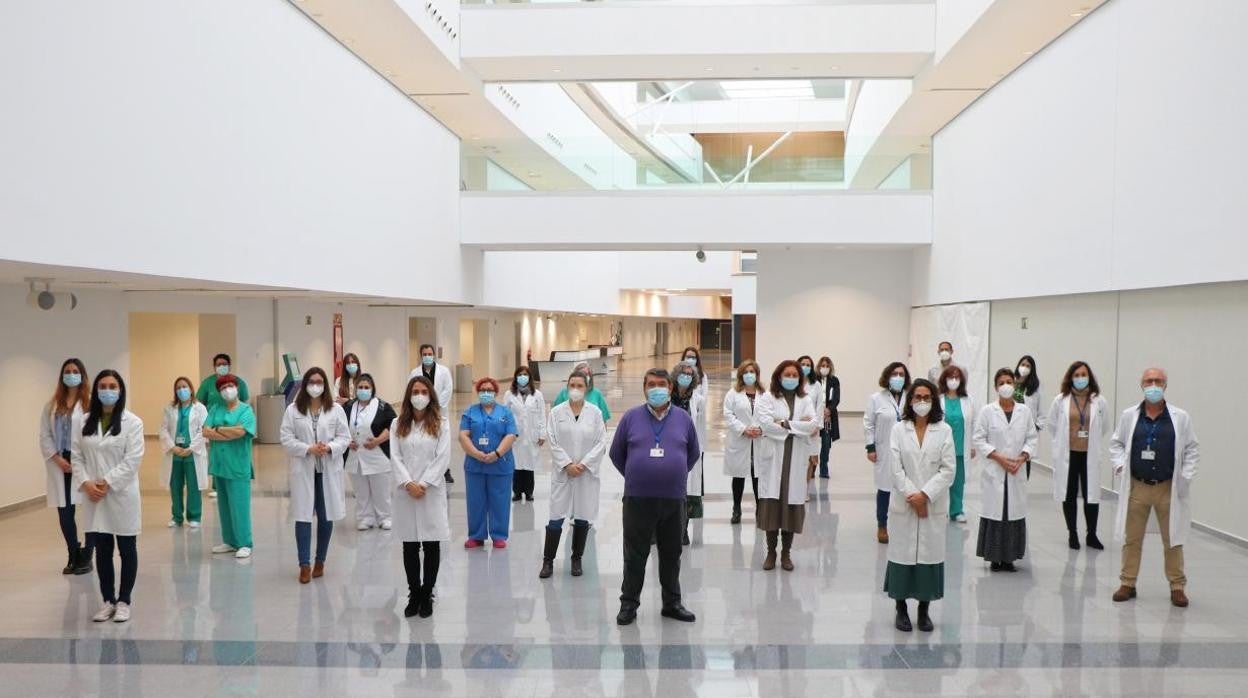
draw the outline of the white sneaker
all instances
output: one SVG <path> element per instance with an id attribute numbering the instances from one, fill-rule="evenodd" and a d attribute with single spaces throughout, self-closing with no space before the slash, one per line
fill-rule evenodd
<path id="1" fill-rule="evenodd" d="M 106 622 L 113 618 L 116 608 L 113 604 L 105 602 L 100 609 L 92 618 L 92 622 Z"/>
<path id="2" fill-rule="evenodd" d="M 189 528 L 193 530 L 199 529 L 201 527 L 201 523 L 198 521 L 190 521 L 188 524 Z"/>
<path id="3" fill-rule="evenodd" d="M 953 521 L 957 523 L 967 523 L 967 517 L 963 514 L 959 514 L 953 517 Z"/>
<path id="4" fill-rule="evenodd" d="M 357 525 L 357 531 L 366 531 L 372 528 L 371 524 L 364 522 L 359 522 Z"/>
<path id="5" fill-rule="evenodd" d="M 178 527 L 182 525 L 178 522 L 174 520 L 170 520 L 167 525 L 167 527 L 172 528 Z"/>
<path id="6" fill-rule="evenodd" d="M 216 499 L 218 495 L 216 491 L 211 489 L 208 493 L 208 497 L 214 499 Z"/>
<path id="7" fill-rule="evenodd" d="M 392 529 L 392 522 L 389 520 L 385 520 L 380 524 L 380 528 L 387 531 Z"/>
<path id="8" fill-rule="evenodd" d="M 124 623 L 131 619 L 131 609 L 129 604 L 121 602 L 116 605 L 115 612 L 112 619 L 114 623 Z"/>
<path id="9" fill-rule="evenodd" d="M 213 546 L 211 550 L 213 554 L 219 554 L 235 552 L 237 549 L 227 544 L 222 543 Z"/>
<path id="10" fill-rule="evenodd" d="M 251 548 L 247 547 L 239 548 L 235 554 L 235 559 L 245 559 L 250 558 L 252 553 Z"/>

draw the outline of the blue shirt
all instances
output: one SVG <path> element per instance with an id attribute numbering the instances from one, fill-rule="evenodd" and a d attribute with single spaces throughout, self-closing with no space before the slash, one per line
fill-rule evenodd
<path id="1" fill-rule="evenodd" d="M 1172 479 L 1175 465 L 1175 431 L 1167 406 L 1155 420 L 1148 417 L 1143 404 L 1139 408 L 1139 416 L 1133 433 L 1130 457 L 1131 474 L 1133 478 L 1144 480 L 1166 481 Z M 1146 450 L 1151 450 L 1155 457 L 1151 460 L 1145 460 L 1141 454 Z"/>
<path id="2" fill-rule="evenodd" d="M 514 416 L 508 408 L 500 404 L 495 404 L 491 412 L 487 413 L 481 404 L 474 404 L 461 415 L 460 432 L 469 431 L 471 442 L 477 450 L 487 454 L 497 449 L 507 435 L 519 436 Z M 509 449 L 500 459 L 491 464 L 484 463 L 466 454 L 464 464 L 465 472 L 488 474 L 509 474 L 514 472 L 514 455 Z"/>
<path id="3" fill-rule="evenodd" d="M 69 452 L 71 449 L 71 433 L 72 415 L 68 413 L 57 413 L 54 417 L 54 430 L 57 449 L 62 454 Z"/>

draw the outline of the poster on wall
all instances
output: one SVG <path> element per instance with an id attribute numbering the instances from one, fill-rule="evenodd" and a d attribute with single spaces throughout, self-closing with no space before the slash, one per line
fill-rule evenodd
<path id="1" fill-rule="evenodd" d="M 333 377 L 335 381 L 342 375 L 343 345 L 343 336 L 342 313 L 335 313 L 333 316 Z"/>

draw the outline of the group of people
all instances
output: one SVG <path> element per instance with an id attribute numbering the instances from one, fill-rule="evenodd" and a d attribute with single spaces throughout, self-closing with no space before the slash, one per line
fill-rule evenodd
<path id="1" fill-rule="evenodd" d="M 533 501 L 534 475 L 546 445 L 551 452 L 550 503 L 539 578 L 551 578 L 566 524 L 571 520 L 570 575 L 579 577 L 590 525 L 598 517 L 602 460 L 606 455 L 623 478 L 624 569 L 617 623 L 627 625 L 636 619 L 650 547 L 657 548 L 663 617 L 694 622 L 681 600 L 679 572 L 682 547 L 689 544 L 689 520 L 702 517 L 709 384 L 697 347 L 688 347 L 673 370 L 652 368 L 643 377 L 644 402 L 624 413 L 608 445 L 609 411 L 588 364 L 577 365 L 549 409 L 527 365 L 516 368 L 506 389 L 492 376 L 475 380 L 476 402 L 461 414 L 457 435 L 450 430 L 452 378 L 427 344 L 396 408 L 379 397 L 376 384 L 355 354 L 346 354 L 336 383 L 319 366 L 306 370 L 282 419 L 279 438 L 289 466 L 290 506 L 300 584 L 323 576 L 334 523 L 346 517 L 346 473 L 353 482 L 358 530 L 394 530 L 401 540 L 409 593 L 405 616 L 431 616 L 443 542 L 449 541 L 448 495 L 452 437 L 463 449 L 468 528 L 464 549 L 507 548 L 512 502 Z M 864 411 L 865 445 L 876 483 L 877 540 L 890 546 L 883 590 L 897 602 L 896 628 L 912 631 L 907 600 L 918 600 L 918 628 L 931 632 L 930 603 L 943 597 L 945 541 L 948 522 L 965 523 L 963 492 L 969 463 L 981 459 L 982 503 L 976 550 L 994 572 L 1011 572 L 1026 553 L 1026 483 L 1041 428 L 1051 434 L 1055 497 L 1062 505 L 1072 550 L 1081 548 L 1077 530 L 1078 498 L 1084 501 L 1087 547 L 1098 549 L 1099 472 L 1106 457 L 1122 479 L 1115 531 L 1125 550 L 1117 602 L 1134 598 L 1145 524 L 1151 512 L 1160 520 L 1173 605 L 1187 606 L 1181 549 L 1191 519 L 1186 499 L 1198 460 L 1198 445 L 1188 414 L 1165 401 L 1166 374 L 1150 368 L 1141 380 L 1144 399 L 1113 422 L 1090 365 L 1078 360 L 1068 367 L 1056 399 L 1044 406 L 1032 356 L 994 372 L 994 401 L 979 407 L 967 393 L 968 371 L 952 360 L 953 345 L 943 341 L 927 379 L 914 379 L 901 361 L 886 365 Z M 130 619 L 141 525 L 138 471 L 144 453 L 143 422 L 127 408 L 125 380 L 114 370 L 100 371 L 88 385 L 82 361 L 67 359 L 41 421 L 40 440 L 48 475 L 48 505 L 56 507 L 68 554 L 64 574 L 90 574 L 94 557 L 104 604 L 92 620 L 122 622 Z M 756 525 L 766 541 L 762 569 L 794 571 L 793 538 L 803 531 L 809 481 L 828 476 L 829 449 L 839 434 L 840 384 L 829 356 L 780 361 L 766 381 L 757 361 L 742 361 L 721 403 L 725 427 L 724 472 L 732 480 L 732 525 L 741 523 L 745 478 L 753 483 Z M 246 559 L 252 555 L 250 502 L 256 420 L 244 381 L 231 372 L 230 356 L 220 353 L 197 391 L 186 376 L 175 379 L 159 433 L 163 478 L 172 494 L 170 527 L 200 528 L 203 491 L 211 487 L 217 498 L 222 540 L 211 552 Z M 80 543 L 75 518 L 82 506 L 87 534 Z M 120 582 L 114 578 L 114 547 L 121 557 Z"/>

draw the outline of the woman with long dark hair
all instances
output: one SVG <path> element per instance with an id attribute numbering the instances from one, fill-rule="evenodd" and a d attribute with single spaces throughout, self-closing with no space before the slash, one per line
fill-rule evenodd
<path id="1" fill-rule="evenodd" d="M 768 441 L 757 469 L 759 481 L 759 500 L 756 526 L 766 534 L 767 552 L 763 565 L 764 570 L 775 569 L 777 538 L 781 543 L 780 565 L 786 571 L 794 570 L 791 553 L 794 535 L 803 532 L 807 496 L 809 436 L 820 428 L 812 404 L 805 391 L 799 365 L 790 359 L 780 363 L 773 372 L 769 389 L 758 401 L 758 420 Z"/>
<path id="2" fill-rule="evenodd" d="M 682 354 L 682 363 L 693 367 L 696 371 L 698 380 L 697 383 L 697 389 L 701 394 L 704 400 L 708 399 L 709 391 L 709 381 L 703 366 L 700 351 L 696 346 L 690 346 L 685 348 Z"/>
<path id="3" fill-rule="evenodd" d="M 1107 457 L 1107 446 L 1114 426 L 1108 403 L 1100 393 L 1099 385 L 1089 365 L 1082 361 L 1075 361 L 1068 368 L 1062 382 L 1060 392 L 1050 407 L 1047 420 L 1049 426 L 1054 499 L 1062 503 L 1063 514 L 1068 531 L 1068 547 L 1076 551 L 1081 548 L 1077 528 L 1077 505 L 1079 496 L 1083 498 L 1087 532 L 1085 541 L 1089 548 L 1100 550 L 1105 548 L 1097 536 L 1100 496 L 1100 474 Z"/>
<path id="4" fill-rule="evenodd" d="M 335 401 L 341 404 L 355 398 L 356 383 L 361 376 L 365 375 L 362 370 L 360 360 L 356 354 L 349 352 L 342 358 L 342 371 L 337 381 Z"/>
<path id="5" fill-rule="evenodd" d="M 92 544 L 89 536 L 84 536 L 84 543 L 80 545 L 75 517 L 76 505 L 82 501 L 82 493 L 72 487 L 72 470 L 70 455 L 75 419 L 80 419 L 89 407 L 91 399 L 90 387 L 82 384 L 86 377 L 86 370 L 82 360 L 70 357 L 63 362 L 53 394 L 41 411 L 39 438 L 41 453 L 45 460 L 46 480 L 46 506 L 57 509 L 59 526 L 67 548 L 67 563 L 62 570 L 63 574 L 89 574 L 92 570 Z"/>
<path id="6" fill-rule="evenodd" d="M 1031 355 L 1024 355 L 1019 359 L 1014 370 L 1015 402 L 1025 405 L 1031 412 L 1036 430 L 1040 433 L 1046 429 L 1046 419 L 1049 405 L 1045 404 L 1035 360 Z M 1031 470 L 1031 461 L 1029 457 L 1025 465 L 1026 477 L 1029 481 Z"/>
<path id="7" fill-rule="evenodd" d="M 892 483 L 889 441 L 892 428 L 902 420 L 911 380 L 909 370 L 904 363 L 895 361 L 888 364 L 881 373 L 878 382 L 881 390 L 871 395 L 864 413 L 864 429 L 867 457 L 874 467 L 874 478 L 876 490 L 877 541 L 883 545 L 889 542 L 887 524 Z"/>
<path id="8" fill-rule="evenodd" d="M 829 461 L 831 445 L 840 439 L 839 418 L 838 408 L 841 397 L 840 379 L 835 375 L 835 367 L 830 357 L 822 356 L 818 362 L 817 370 L 823 396 L 823 409 L 819 415 L 821 419 L 820 444 L 818 465 L 819 477 L 823 479 L 829 479 Z"/>
<path id="9" fill-rule="evenodd" d="M 724 474 L 731 478 L 733 506 L 730 523 L 740 524 L 742 513 L 741 506 L 746 478 L 751 479 L 757 514 L 758 496 L 758 479 L 756 475 L 756 461 L 761 457 L 763 432 L 757 414 L 758 397 L 766 390 L 766 386 L 760 383 L 761 370 L 755 360 L 747 359 L 738 366 L 736 373 L 736 383 L 725 395 L 722 409 L 725 423 L 725 449 L 723 461 Z"/>
<path id="10" fill-rule="evenodd" d="M 822 426 L 822 417 L 824 410 L 825 394 L 821 378 L 815 368 L 814 359 L 808 355 L 803 355 L 797 359 L 807 396 L 811 402 L 818 422 Z M 812 477 L 817 467 L 821 443 L 817 432 L 811 436 L 807 445 L 808 459 L 807 467 Z"/>

